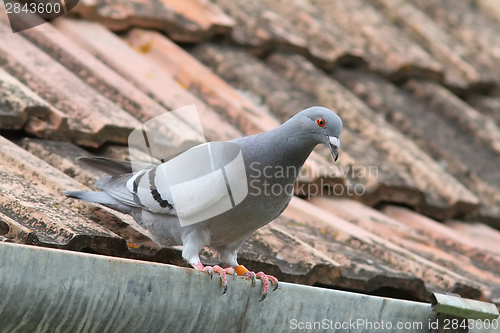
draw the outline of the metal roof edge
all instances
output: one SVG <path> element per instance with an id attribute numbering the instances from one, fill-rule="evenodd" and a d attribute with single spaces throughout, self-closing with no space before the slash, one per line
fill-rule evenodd
<path id="1" fill-rule="evenodd" d="M 281 283 L 278 290 L 270 293 L 265 301 L 261 302 L 261 281 L 253 288 L 249 279 L 238 277 L 233 279 L 229 276 L 229 291 L 222 296 L 222 287 L 217 277 L 211 280 L 206 273 L 170 265 L 31 246 L 0 242 L 0 325 L 2 331 L 15 332 L 223 332 L 284 332 L 300 330 L 339 332 L 348 329 L 361 332 L 431 332 L 433 323 L 444 318 L 441 314 L 432 311 L 431 304 L 400 300 L 286 283 Z"/>

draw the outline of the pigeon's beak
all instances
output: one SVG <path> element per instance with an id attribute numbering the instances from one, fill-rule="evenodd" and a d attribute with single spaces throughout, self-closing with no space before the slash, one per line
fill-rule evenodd
<path id="1" fill-rule="evenodd" d="M 338 157 L 338 150 L 340 146 L 340 141 L 338 138 L 331 136 L 327 136 L 328 138 L 329 143 L 328 146 L 332 154 L 334 161 L 337 161 Z"/>

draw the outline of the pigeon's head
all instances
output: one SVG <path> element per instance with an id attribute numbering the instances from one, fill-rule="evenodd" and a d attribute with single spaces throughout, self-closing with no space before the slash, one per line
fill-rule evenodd
<path id="1" fill-rule="evenodd" d="M 313 139 L 317 143 L 323 143 L 329 148 L 335 161 L 338 159 L 338 152 L 340 145 L 339 135 L 340 135 L 342 128 L 342 122 L 338 115 L 326 108 L 322 107 L 312 107 L 302 111 L 293 117 L 298 121 L 303 131 L 307 132 L 307 135 L 311 135 Z"/>

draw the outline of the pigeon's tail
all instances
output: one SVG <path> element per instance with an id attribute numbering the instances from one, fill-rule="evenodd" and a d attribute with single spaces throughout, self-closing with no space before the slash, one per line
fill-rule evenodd
<path id="1" fill-rule="evenodd" d="M 131 213 L 131 207 L 127 206 L 115 199 L 105 192 L 92 192 L 86 191 L 88 192 L 78 191 L 65 191 L 63 192 L 67 197 L 78 199 L 84 201 L 103 204 L 104 205 L 124 213 Z"/>

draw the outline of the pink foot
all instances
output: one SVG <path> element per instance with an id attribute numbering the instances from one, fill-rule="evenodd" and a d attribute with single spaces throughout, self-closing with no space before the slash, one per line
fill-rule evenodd
<path id="1" fill-rule="evenodd" d="M 223 295 L 226 293 L 228 288 L 227 275 L 228 274 L 235 276 L 236 275 L 233 268 L 229 267 L 230 268 L 223 268 L 217 265 L 213 266 L 205 266 L 205 267 L 200 263 L 199 263 L 193 267 L 196 269 L 201 270 L 202 270 L 209 273 L 210 276 L 212 280 L 214 275 L 212 274 L 217 273 L 221 275 L 221 283 L 223 287 Z"/>
<path id="2" fill-rule="evenodd" d="M 252 279 L 252 285 L 255 286 L 255 280 L 257 279 L 261 279 L 263 283 L 262 297 L 260 301 L 259 302 L 263 301 L 266 297 L 268 293 L 269 289 L 269 282 L 270 280 L 274 287 L 273 290 L 274 292 L 278 287 L 278 281 L 275 277 L 271 275 L 267 275 L 262 272 L 255 273 L 250 271 L 245 273 L 244 272 L 243 276 L 248 277 Z"/>

